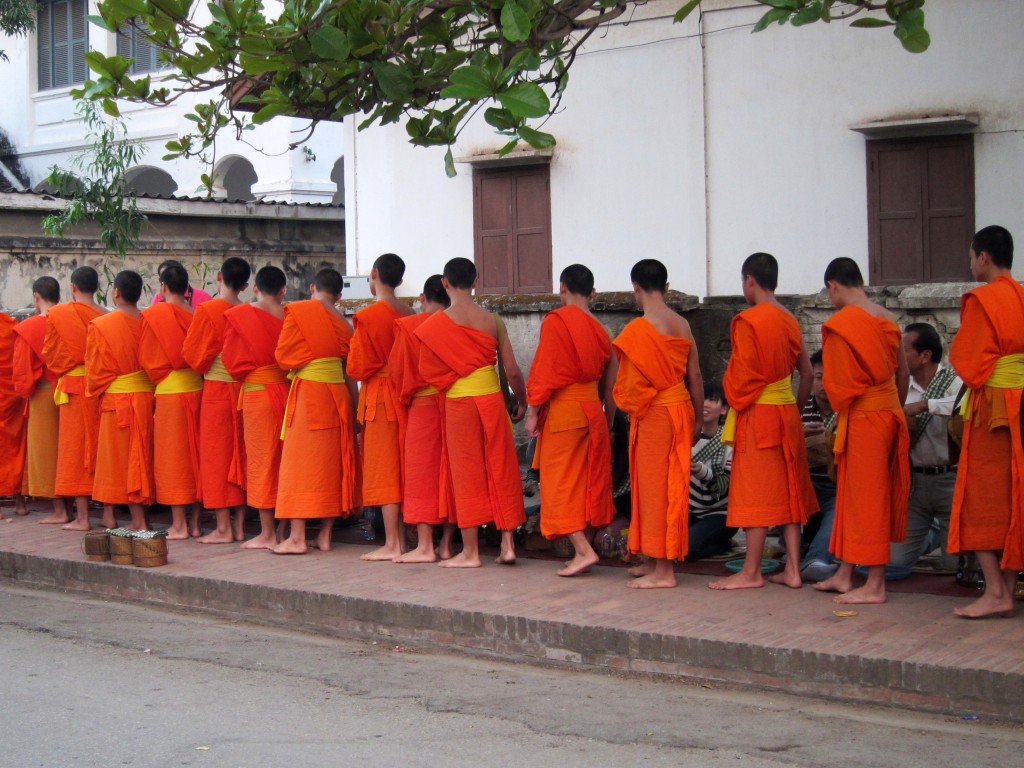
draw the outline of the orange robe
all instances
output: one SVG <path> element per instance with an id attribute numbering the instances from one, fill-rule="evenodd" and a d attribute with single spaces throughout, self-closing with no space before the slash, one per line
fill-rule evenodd
<path id="1" fill-rule="evenodd" d="M 58 406 L 59 418 L 58 459 L 55 482 L 55 491 L 58 496 L 92 496 L 100 412 L 100 399 L 85 396 L 85 375 L 66 375 L 77 367 L 84 365 L 88 324 L 104 312 L 76 301 L 54 306 L 48 312 L 42 359 L 58 377 L 57 390 L 66 394 L 66 401 Z"/>
<path id="2" fill-rule="evenodd" d="M 16 321 L 8 315 L 0 313 L 0 496 L 12 496 L 21 493 L 25 460 L 25 431 L 26 401 L 15 390 L 13 380 L 13 359 Z"/>
<path id="3" fill-rule="evenodd" d="M 296 377 L 292 379 L 286 409 L 278 494 L 275 515 L 279 518 L 321 518 L 348 515 L 359 507 L 359 488 L 353 408 L 346 383 L 325 383 Z M 315 360 L 327 358 L 345 359 L 348 354 L 352 332 L 347 323 L 324 307 L 319 301 L 310 299 L 285 306 L 285 318 L 275 355 L 280 368 L 295 371 Z"/>
<path id="4" fill-rule="evenodd" d="M 789 406 L 756 403 L 766 386 L 784 379 L 789 382 L 801 350 L 801 330 L 794 316 L 772 304 L 763 303 L 746 310 L 733 318 L 730 331 L 732 351 L 723 384 L 729 406 L 736 411 L 736 429 L 728 503 L 727 525 L 731 527 L 768 527 L 793 523 L 802 525 L 819 508 L 810 479 L 800 412 L 795 402 Z"/>
<path id="5" fill-rule="evenodd" d="M 557 538 L 592 527 L 603 527 L 611 523 L 615 513 L 612 495 L 610 438 L 605 414 L 599 393 L 599 384 L 611 355 L 611 342 L 607 330 L 587 313 L 575 306 L 566 306 L 549 313 L 542 322 L 539 343 L 530 371 L 527 387 L 529 405 L 541 408 L 539 416 L 539 437 L 535 448 L 534 466 L 540 469 L 541 532 L 546 538 Z"/>
<path id="6" fill-rule="evenodd" d="M 94 319 L 89 325 L 86 344 L 86 394 L 91 397 L 100 397 L 100 413 L 93 493 L 93 499 L 108 504 L 152 504 L 155 494 L 153 475 L 153 421 L 154 395 L 150 392 L 113 393 L 105 391 L 117 377 L 143 371 L 138 355 L 143 322 L 118 310 Z"/>
<path id="7" fill-rule="evenodd" d="M 356 313 L 353 318 L 354 332 L 346 368 L 347 375 L 361 383 L 356 413 L 359 423 L 363 425 L 361 436 L 362 501 L 364 505 L 399 504 L 402 500 L 401 435 L 405 412 L 399 405 L 390 376 L 388 358 L 395 340 L 395 321 L 402 316 L 384 301 L 378 301 Z"/>
<path id="8" fill-rule="evenodd" d="M 185 338 L 194 313 L 172 304 L 160 303 L 142 311 L 143 325 L 139 349 L 139 359 L 144 370 L 158 387 L 155 397 L 154 424 L 154 476 L 157 502 L 166 505 L 187 505 L 200 500 L 199 418 L 202 393 L 201 388 L 195 391 L 163 394 L 159 392 L 159 385 L 175 370 L 191 370 L 182 353 Z"/>
<path id="9" fill-rule="evenodd" d="M 628 540 L 629 551 L 660 559 L 683 560 L 688 552 L 688 503 L 691 450 L 695 416 L 692 402 L 684 382 L 692 339 L 661 335 L 644 317 L 630 322 L 612 343 L 620 363 L 613 393 L 617 405 L 630 416 L 629 454 L 632 506 Z"/>
<path id="10" fill-rule="evenodd" d="M 225 366 L 233 378 L 244 383 L 241 403 L 246 465 L 246 495 L 248 504 L 258 509 L 271 509 L 276 505 L 282 441 L 280 437 L 289 382 L 274 356 L 283 325 L 283 320 L 248 303 L 228 310 L 224 315 L 225 325 L 222 358 Z"/>
<path id="11" fill-rule="evenodd" d="M 909 453 L 909 433 L 895 383 L 901 334 L 897 325 L 854 306 L 846 306 L 822 325 L 824 386 L 838 419 L 834 450 L 837 473 L 836 508 L 830 547 L 835 556 L 846 562 L 864 565 L 882 565 L 889 561 L 890 542 L 902 541 L 905 535 L 910 482 Z"/>
<path id="12" fill-rule="evenodd" d="M 949 532 L 949 551 L 1002 551 L 1001 568 L 1009 570 L 1024 571 L 1024 450 L 1021 432 L 1022 389 L 985 386 L 1000 356 L 1024 353 L 1024 288 L 1010 277 L 1000 276 L 991 283 L 970 291 L 962 297 L 961 326 L 949 350 L 950 363 L 972 391 L 970 419 L 966 420 Z"/>
<path id="13" fill-rule="evenodd" d="M 23 479 L 23 492 L 38 498 L 54 498 L 59 436 L 59 417 L 53 394 L 57 377 L 43 362 L 42 353 L 46 329 L 46 318 L 37 314 L 16 325 L 13 367 L 13 381 L 17 393 L 28 401 L 28 416 L 26 432 L 26 461 Z"/>
<path id="14" fill-rule="evenodd" d="M 237 380 L 225 381 L 230 375 L 224 367 L 221 355 L 224 341 L 225 313 L 234 306 L 223 299 L 217 298 L 196 306 L 182 349 L 182 357 L 191 368 L 204 376 L 199 417 L 199 454 L 202 458 L 199 470 L 200 499 L 206 509 L 220 509 L 245 505 L 245 462 L 242 418 L 238 415 L 238 402 L 242 386 Z"/>
<path id="15" fill-rule="evenodd" d="M 388 361 L 392 386 L 401 406 L 406 412 L 402 457 L 403 481 L 402 515 L 406 524 L 439 524 L 455 520 L 455 505 L 445 438 L 445 396 L 425 380 L 419 370 L 419 362 L 421 343 L 414 331 L 432 315 L 420 314 L 398 319 L 395 324 L 396 336 Z"/>
<path id="16" fill-rule="evenodd" d="M 503 396 L 499 391 L 483 395 L 452 397 L 449 391 L 456 382 L 481 369 L 495 367 L 498 341 L 490 334 L 455 323 L 444 311 L 434 313 L 413 332 L 421 342 L 420 371 L 425 381 L 446 394 L 444 407 L 446 442 L 454 494 L 457 525 L 462 529 L 494 522 L 498 530 L 513 530 L 525 521 L 521 477 L 511 427 Z"/>

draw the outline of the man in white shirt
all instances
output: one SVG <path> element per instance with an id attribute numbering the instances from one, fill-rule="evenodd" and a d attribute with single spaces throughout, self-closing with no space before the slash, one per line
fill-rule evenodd
<path id="1" fill-rule="evenodd" d="M 956 478 L 956 452 L 951 450 L 947 429 L 962 382 L 952 369 L 941 363 L 943 353 L 942 342 L 935 328 L 926 323 L 913 323 L 904 328 L 903 344 L 910 372 L 909 390 L 904 408 L 911 435 L 912 488 L 909 503 L 906 542 L 891 545 L 891 564 L 913 566 L 921 556 L 937 547 L 943 552 L 937 566 L 943 570 L 955 570 L 958 557 L 948 554 L 947 543 L 952 502 Z"/>

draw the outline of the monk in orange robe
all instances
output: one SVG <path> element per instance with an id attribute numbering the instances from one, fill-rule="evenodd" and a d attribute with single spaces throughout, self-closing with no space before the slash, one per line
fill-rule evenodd
<path id="1" fill-rule="evenodd" d="M 184 267 L 169 265 L 161 272 L 160 285 L 163 300 L 142 312 L 143 326 L 139 350 L 139 359 L 144 370 L 156 385 L 154 419 L 154 478 L 156 486 L 156 501 L 171 507 L 172 524 L 168 532 L 168 539 L 177 540 L 200 536 L 198 509 L 200 468 L 199 449 L 199 423 L 203 378 L 189 366 L 183 355 L 184 342 L 193 317 L 193 310 L 184 297 L 189 283 Z"/>
<path id="2" fill-rule="evenodd" d="M 12 496 L 15 500 L 16 515 L 27 515 L 24 497 L 21 492 L 25 459 L 25 420 L 26 402 L 15 390 L 13 382 L 13 355 L 17 320 L 0 312 L 0 496 Z"/>
<path id="3" fill-rule="evenodd" d="M 225 366 L 232 378 L 242 383 L 243 393 L 241 401 L 246 468 L 246 498 L 248 505 L 257 509 L 260 516 L 261 533 L 241 545 L 243 549 L 269 549 L 279 543 L 275 531 L 274 510 L 277 496 L 282 442 L 280 436 L 288 390 L 288 378 L 276 361 L 275 352 L 283 325 L 284 310 L 282 304 L 287 289 L 285 273 L 277 267 L 265 266 L 258 271 L 255 278 L 255 302 L 231 308 L 224 315 L 224 340 L 222 358 Z"/>
<path id="4" fill-rule="evenodd" d="M 594 276 L 589 268 L 575 263 L 560 274 L 559 295 L 562 307 L 548 314 L 542 322 L 539 342 L 527 382 L 528 406 L 525 424 L 526 434 L 537 438 L 533 464 L 540 472 L 540 530 L 546 538 L 569 537 L 576 555 L 558 571 L 558 575 L 567 577 L 588 571 L 599 559 L 588 538 L 588 531 L 609 525 L 616 514 L 612 497 L 610 429 L 616 411 L 612 395 L 618 361 L 612 359 L 610 334 L 590 312 L 589 304 L 594 294 Z"/>
<path id="5" fill-rule="evenodd" d="M 495 369 L 499 349 L 517 403 L 513 419 L 520 420 L 526 412 L 525 384 L 506 333 L 499 346 L 497 318 L 474 304 L 472 293 L 477 281 L 476 266 L 466 258 L 454 258 L 445 265 L 442 283 L 452 302 L 449 309 L 435 313 L 414 331 L 421 343 L 420 372 L 426 382 L 445 393 L 445 434 L 458 438 L 446 441 L 456 505 L 456 520 L 462 534 L 463 551 L 439 564 L 443 567 L 464 568 L 481 567 L 478 526 L 493 522 L 503 534 L 498 562 L 506 565 L 516 562 L 512 532 L 525 521 L 521 478 L 508 414 Z"/>
<path id="6" fill-rule="evenodd" d="M 688 507 L 691 449 L 702 425 L 696 409 L 703 407 L 703 386 L 696 349 L 687 321 L 669 308 L 665 301 L 668 284 L 666 267 L 655 259 L 643 259 L 630 270 L 634 294 L 643 316 L 630 322 L 612 343 L 619 365 L 614 391 L 615 402 L 630 416 L 629 464 L 632 489 L 632 514 L 628 538 L 629 552 L 643 554 L 648 560 L 629 574 L 638 578 L 628 584 L 631 588 L 671 588 L 677 585 L 673 561 L 684 559 L 688 551 Z"/>
<path id="7" fill-rule="evenodd" d="M 242 303 L 238 296 L 248 285 L 251 268 L 244 259 L 229 256 L 217 273 L 218 297 L 195 307 L 191 324 L 186 335 L 182 351 L 185 362 L 204 378 L 201 400 L 199 422 L 199 453 L 202 457 L 199 472 L 200 495 L 204 508 L 215 510 L 216 529 L 197 540 L 201 543 L 218 544 L 244 540 L 245 496 L 245 465 L 243 425 L 237 408 L 242 385 L 230 375 L 222 360 L 226 312 Z"/>
<path id="8" fill-rule="evenodd" d="M 1019 572 L 1024 570 L 1024 446 L 1021 432 L 1022 391 L 1024 387 L 1024 288 L 1012 278 L 1013 241 L 1010 232 L 999 226 L 988 226 L 974 235 L 969 253 L 972 278 L 985 284 L 962 296 L 961 326 L 950 347 L 950 362 L 969 389 L 963 438 L 949 533 L 950 552 L 974 551 L 985 575 L 985 592 L 968 606 L 955 609 L 956 614 L 967 619 L 1014 616 L 1014 594 Z"/>
<path id="9" fill-rule="evenodd" d="M 47 324 L 46 317 L 47 311 L 59 303 L 59 285 L 53 277 L 41 277 L 32 284 L 33 302 L 38 314 L 25 320 L 16 326 L 13 365 L 13 382 L 16 392 L 28 401 L 28 411 L 26 433 L 26 459 L 22 492 L 37 499 L 52 499 L 54 512 L 38 522 L 45 524 L 65 524 L 70 521 L 64 498 L 58 498 L 55 488 L 59 433 L 59 415 L 53 396 L 58 377 L 43 361 L 43 349 Z"/>
<path id="10" fill-rule="evenodd" d="M 822 325 L 824 376 L 824 386 L 838 419 L 834 449 L 837 474 L 836 507 L 830 549 L 842 562 L 833 576 L 813 586 L 819 590 L 840 592 L 833 601 L 846 604 L 885 602 L 885 564 L 889 561 L 890 543 L 904 540 L 910 487 L 909 434 L 902 406 L 908 390 L 909 376 L 899 329 L 891 313 L 868 299 L 859 267 L 852 259 L 844 257 L 833 260 L 827 267 L 824 280 L 831 302 L 840 310 Z M 868 566 L 867 583 L 854 589 L 853 570 L 856 564 Z"/>
<path id="11" fill-rule="evenodd" d="M 287 305 L 284 310 L 284 323 L 275 354 L 280 367 L 289 371 L 292 381 L 285 410 L 276 517 L 291 521 L 290 536 L 271 550 L 278 554 L 301 554 L 306 552 L 306 518 L 320 518 L 322 523 L 317 546 L 324 551 L 331 549 L 331 532 L 335 518 L 349 515 L 360 507 L 353 404 L 357 396 L 354 380 L 345 376 L 344 367 L 353 332 L 336 305 L 342 294 L 343 278 L 335 269 L 324 269 L 319 272 L 310 288 L 311 299 Z"/>
<path id="12" fill-rule="evenodd" d="M 424 312 L 396 320 L 396 338 L 388 360 L 388 367 L 395 394 L 406 413 L 403 439 L 402 464 L 403 485 L 402 516 L 405 524 L 417 526 L 417 547 L 395 558 L 396 563 L 436 562 L 439 556 L 443 561 L 452 558 L 451 545 L 454 531 L 455 505 L 445 440 L 445 395 L 426 382 L 419 370 L 420 342 L 414 331 L 432 315 L 450 306 L 450 301 L 442 283 L 442 275 L 433 275 L 427 279 L 419 299 Z M 443 530 L 439 549 L 434 549 L 433 528 L 441 524 Z"/>
<path id="13" fill-rule="evenodd" d="M 708 585 L 713 589 L 759 588 L 764 585 L 761 567 L 768 528 L 782 525 L 787 557 L 784 571 L 770 580 L 796 589 L 803 586 L 799 570 L 801 527 L 819 509 L 810 479 L 799 404 L 806 403 L 812 384 L 812 368 L 802 343 L 801 329 L 795 318 L 777 302 L 778 263 L 771 254 L 755 253 L 746 259 L 741 269 L 744 299 L 751 307 L 733 318 L 731 325 L 731 356 L 723 382 L 730 408 L 723 434 L 723 444 L 734 446 L 726 526 L 746 529 L 746 555 L 741 571 Z M 800 373 L 799 391 L 794 399 L 791 382 L 794 369 Z"/>
<path id="14" fill-rule="evenodd" d="M 99 284 L 98 272 L 90 266 L 76 268 L 71 277 L 72 302 L 52 307 L 47 314 L 47 324 L 42 356 L 47 366 L 59 377 L 54 398 L 58 405 L 59 417 L 58 460 L 54 489 L 58 496 L 75 500 L 75 520 L 63 526 L 65 530 L 90 531 L 89 504 L 93 489 L 96 447 L 100 414 L 99 399 L 85 396 L 85 351 L 88 323 L 108 311 L 96 303 L 94 296 Z M 106 527 L 114 527 L 113 518 L 102 521 Z"/>
<path id="15" fill-rule="evenodd" d="M 396 396 L 387 363 L 395 338 L 395 321 L 412 314 L 412 310 L 396 298 L 395 292 L 404 277 L 405 264 L 399 256 L 389 253 L 377 258 L 371 270 L 369 286 L 375 302 L 353 316 L 354 334 L 347 363 L 347 375 L 361 383 L 356 415 L 362 427 L 361 438 L 362 503 L 367 506 L 381 506 L 385 530 L 385 545 L 361 556 L 362 561 L 391 561 L 405 553 L 404 530 L 401 524 L 402 479 L 400 434 L 405 415 Z"/>
<path id="16" fill-rule="evenodd" d="M 105 505 L 104 522 L 114 522 L 113 505 L 127 504 L 131 514 L 131 527 L 135 530 L 147 529 L 146 507 L 153 503 L 155 492 L 153 477 L 153 433 L 154 385 L 143 369 L 138 356 L 143 324 L 137 305 L 143 288 L 142 276 L 132 271 L 121 271 L 115 277 L 111 293 L 115 311 L 96 318 L 89 324 L 86 343 L 86 396 L 100 398 L 100 415 L 93 492 L 93 498 Z"/>

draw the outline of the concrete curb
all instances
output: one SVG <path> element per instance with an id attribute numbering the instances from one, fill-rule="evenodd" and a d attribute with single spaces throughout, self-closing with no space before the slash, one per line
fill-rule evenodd
<path id="1" fill-rule="evenodd" d="M 966 659 L 961 666 L 930 664 L 876 656 L 812 651 L 779 645 L 793 638 L 768 636 L 744 641 L 724 641 L 513 615 L 428 606 L 406 602 L 275 587 L 198 576 L 0 551 L 0 578 L 22 584 L 65 589 L 177 608 L 199 609 L 223 616 L 337 636 L 389 640 L 503 658 L 731 684 L 841 700 L 898 706 L 955 715 L 973 713 L 1024 722 L 1024 673 L 979 668 Z"/>

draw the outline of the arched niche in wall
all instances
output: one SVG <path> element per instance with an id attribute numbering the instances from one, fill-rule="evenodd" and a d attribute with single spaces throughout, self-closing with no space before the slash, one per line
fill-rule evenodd
<path id="1" fill-rule="evenodd" d="M 151 197 L 172 198 L 178 186 L 171 175 L 162 169 L 150 166 L 141 166 L 127 170 L 125 177 L 126 186 L 137 194 Z"/>
<path id="2" fill-rule="evenodd" d="M 217 163 L 213 177 L 213 194 L 215 198 L 231 201 L 251 201 L 256 198 L 251 189 L 258 181 L 258 176 L 251 162 L 242 156 L 231 155 L 224 158 Z"/>
<path id="3" fill-rule="evenodd" d="M 332 198 L 332 205 L 339 206 L 344 206 L 345 200 L 344 165 L 344 157 L 342 156 L 335 162 L 331 173 L 330 178 L 336 185 L 336 190 Z"/>

